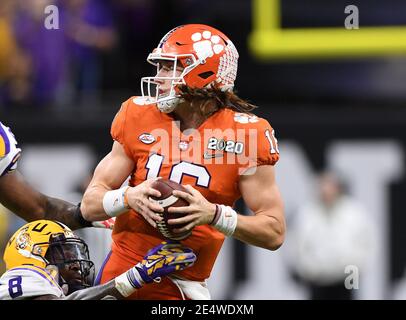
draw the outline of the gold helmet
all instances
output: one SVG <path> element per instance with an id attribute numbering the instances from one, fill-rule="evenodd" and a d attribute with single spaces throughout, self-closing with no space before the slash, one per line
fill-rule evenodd
<path id="1" fill-rule="evenodd" d="M 26 224 L 16 231 L 7 244 L 3 257 L 7 270 L 23 265 L 32 265 L 44 268 L 50 265 L 55 265 L 59 270 L 62 278 L 63 274 L 63 269 L 75 264 L 82 279 L 79 287 L 75 285 L 77 288 L 91 286 L 94 278 L 94 264 L 90 261 L 88 248 L 86 243 L 78 237 L 66 226 L 59 222 L 47 220 L 38 220 Z M 59 279 L 61 284 L 68 283 L 66 279 Z"/>

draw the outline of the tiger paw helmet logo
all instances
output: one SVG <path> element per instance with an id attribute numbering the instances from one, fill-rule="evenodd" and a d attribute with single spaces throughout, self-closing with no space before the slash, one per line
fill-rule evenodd
<path id="1" fill-rule="evenodd" d="M 197 32 L 192 35 L 191 38 L 194 42 L 193 47 L 199 60 L 203 63 L 207 58 L 211 57 L 215 54 L 220 54 L 224 50 L 224 46 L 219 43 L 221 39 L 218 35 L 214 35 L 209 31 L 206 30 L 201 33 Z"/>
<path id="2" fill-rule="evenodd" d="M 255 123 L 259 121 L 258 117 L 254 115 L 251 115 L 243 113 L 236 113 L 234 116 L 234 121 L 235 121 L 239 123 L 245 124 L 250 123 Z"/>

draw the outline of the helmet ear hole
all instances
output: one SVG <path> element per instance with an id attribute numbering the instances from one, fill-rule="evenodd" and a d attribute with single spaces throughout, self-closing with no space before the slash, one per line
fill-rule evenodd
<path id="1" fill-rule="evenodd" d="M 197 75 L 203 79 L 206 79 L 213 75 L 215 73 L 211 71 L 206 71 L 208 72 L 204 72 Z"/>

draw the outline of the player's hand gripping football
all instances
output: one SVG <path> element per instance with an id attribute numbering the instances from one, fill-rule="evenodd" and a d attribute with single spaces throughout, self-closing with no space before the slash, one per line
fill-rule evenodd
<path id="1" fill-rule="evenodd" d="M 216 205 L 206 200 L 204 196 L 196 189 L 189 185 L 184 186 L 191 194 L 176 190 L 173 191 L 173 195 L 177 197 L 182 198 L 188 202 L 190 206 L 184 207 L 170 207 L 167 212 L 174 213 L 187 213 L 187 215 L 181 218 L 173 219 L 168 220 L 168 224 L 174 225 L 188 223 L 181 228 L 172 230 L 176 233 L 181 233 L 192 230 L 196 226 L 200 225 L 209 224 L 213 221 L 215 215 L 216 209 Z"/>
<path id="2" fill-rule="evenodd" d="M 135 288 L 141 288 L 145 283 L 158 282 L 165 276 L 173 272 L 182 270 L 193 265 L 197 257 L 191 249 L 186 247 L 177 242 L 166 241 L 148 251 L 144 259 L 127 272 L 127 277 Z"/>
<path id="3" fill-rule="evenodd" d="M 156 229 L 156 221 L 160 221 L 163 219 L 155 212 L 163 212 L 164 210 L 161 206 L 156 203 L 151 202 L 149 199 L 150 196 L 154 196 L 158 197 L 161 195 L 159 191 L 151 187 L 153 182 L 161 178 L 155 178 L 146 180 L 135 187 L 130 187 L 126 193 L 128 201 L 128 205 L 137 212 L 141 214 L 144 218 L 149 223 Z"/>

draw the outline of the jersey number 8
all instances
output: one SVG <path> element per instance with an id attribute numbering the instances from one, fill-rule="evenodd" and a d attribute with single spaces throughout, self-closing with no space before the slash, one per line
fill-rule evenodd
<path id="1" fill-rule="evenodd" d="M 16 276 L 18 277 L 11 278 L 8 283 L 9 287 L 8 289 L 10 297 L 14 299 L 22 295 L 23 295 L 22 288 L 21 283 L 22 285 L 22 277 L 20 276 Z"/>

